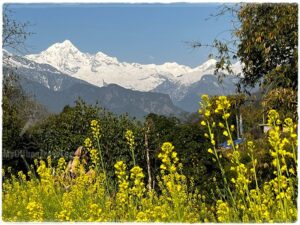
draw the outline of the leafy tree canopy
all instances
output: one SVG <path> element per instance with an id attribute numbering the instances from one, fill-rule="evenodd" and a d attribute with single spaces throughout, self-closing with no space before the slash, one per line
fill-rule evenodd
<path id="1" fill-rule="evenodd" d="M 298 77 L 298 8 L 297 4 L 242 4 L 237 14 L 241 26 L 234 32 L 239 41 L 237 55 L 244 65 L 243 70 L 244 77 L 241 82 L 246 85 L 253 86 L 258 82 L 260 82 L 272 89 L 276 87 L 289 87 L 297 89 Z"/>
<path id="2" fill-rule="evenodd" d="M 232 35 L 230 40 L 220 40 L 216 39 L 212 44 L 205 44 L 197 42 L 192 44 L 193 47 L 212 47 L 217 50 L 217 54 L 210 54 L 217 59 L 216 69 L 215 73 L 221 76 L 220 71 L 225 70 L 233 73 L 231 67 L 233 60 L 239 60 L 243 65 L 243 75 L 240 80 L 239 89 L 249 87 L 253 87 L 257 84 L 260 84 L 266 92 L 279 87 L 297 89 L 298 77 L 298 8 L 297 4 L 291 4 L 279 3 L 281 4 L 267 3 L 259 4 L 247 3 L 249 4 L 226 5 L 214 16 L 218 17 L 230 13 L 232 16 L 233 29 L 230 31 Z"/>

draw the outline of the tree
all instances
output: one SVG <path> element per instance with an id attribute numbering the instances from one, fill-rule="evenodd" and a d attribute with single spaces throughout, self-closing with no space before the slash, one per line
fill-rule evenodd
<path id="1" fill-rule="evenodd" d="M 9 5 L 5 4 L 3 8 L 3 23 L 2 28 L 3 26 L 2 37 L 2 48 L 10 48 L 18 52 L 21 52 L 26 49 L 25 46 L 25 42 L 28 36 L 32 34 L 32 33 L 27 30 L 30 24 L 29 22 L 22 22 L 16 21 L 13 17 L 13 12 L 10 8 L 9 10 Z"/>
<path id="2" fill-rule="evenodd" d="M 69 158 L 79 146 L 83 145 L 85 139 L 88 135 L 90 131 L 90 121 L 98 118 L 101 109 L 96 106 L 87 105 L 85 102 L 79 99 L 75 103 L 75 107 L 65 106 L 63 110 L 60 114 L 56 115 L 52 115 L 42 120 L 37 124 L 29 130 L 31 136 L 33 136 L 36 144 L 40 150 L 51 156 L 56 159 L 64 155 L 65 155 L 68 160 Z"/>
<path id="3" fill-rule="evenodd" d="M 266 112 L 274 108 L 276 108 L 280 114 L 280 115 L 284 115 L 285 117 L 289 117 L 295 119 L 293 120 L 297 120 L 297 109 L 297 90 L 295 90 L 291 88 L 286 88 L 280 87 L 270 91 L 265 97 L 262 103 L 263 106 Z"/>
<path id="4" fill-rule="evenodd" d="M 26 153 L 37 151 L 32 145 L 32 141 L 28 135 L 28 130 L 39 120 L 43 118 L 48 114 L 44 107 L 32 100 L 25 94 L 20 85 L 17 77 L 12 75 L 13 71 L 10 69 L 3 69 L 3 97 L 2 105 L 3 115 L 2 122 L 3 129 L 2 138 L 3 150 L 2 148 L 3 158 L 3 162 L 4 166 L 13 166 L 15 169 L 17 165 L 20 165 L 20 161 L 22 156 L 28 154 Z"/>
<path id="5" fill-rule="evenodd" d="M 19 134 L 20 134 L 25 123 L 24 118 L 20 114 L 22 111 L 23 104 L 25 100 L 25 97 L 21 89 L 15 79 L 4 77 L 3 84 L 3 100 L 2 104 L 3 114 L 2 123 L 3 129 L 2 138 L 4 162 L 5 163 L 7 158 L 13 158 L 13 152 L 18 143 L 20 138 Z"/>
<path id="6" fill-rule="evenodd" d="M 212 44 L 192 43 L 193 47 L 212 47 L 217 50 L 217 54 L 211 54 L 218 60 L 215 73 L 225 70 L 231 73 L 233 72 L 231 68 L 232 61 L 239 59 L 243 65 L 243 75 L 240 80 L 240 86 L 247 87 L 253 87 L 257 84 L 261 84 L 266 91 L 279 87 L 297 89 L 298 76 L 298 8 L 297 4 L 289 4 L 279 3 L 281 4 L 267 3 L 259 4 L 247 3 L 249 4 L 225 5 L 215 16 L 221 16 L 230 13 L 233 17 L 232 21 L 233 27 L 230 40 L 222 41 L 216 39 Z"/>
<path id="7" fill-rule="evenodd" d="M 271 89 L 278 87 L 298 89 L 298 79 L 298 8 L 297 4 L 245 4 L 240 7 L 237 16 L 241 25 L 235 32 L 236 36 L 239 40 L 237 55 L 240 60 L 244 63 L 242 83 L 253 87 L 257 83 L 262 83 L 266 86 Z"/>
<path id="8" fill-rule="evenodd" d="M 215 16 L 220 16 L 230 13 L 232 16 L 233 29 L 231 31 L 231 40 L 224 41 L 216 40 L 211 44 L 194 43 L 193 47 L 211 46 L 218 51 L 213 55 L 217 60 L 215 73 L 221 78 L 224 76 L 223 70 L 233 73 L 231 66 L 233 61 L 237 59 L 242 63 L 242 75 L 237 86 L 237 91 L 243 91 L 250 94 L 249 89 L 259 85 L 261 99 L 263 103 L 264 111 L 271 108 L 286 112 L 290 112 L 292 118 L 296 118 L 298 82 L 298 4 L 281 3 L 279 4 L 269 3 L 257 4 L 250 3 L 246 4 L 225 5 Z"/>
<path id="9" fill-rule="evenodd" d="M 3 87 L 2 91 L 3 97 L 2 107 L 3 111 L 3 162 L 4 166 L 13 166 L 15 169 L 18 164 L 20 166 L 21 157 L 24 153 L 25 147 L 32 149 L 30 145 L 31 141 L 26 132 L 33 123 L 44 114 L 45 110 L 38 104 L 30 99 L 24 92 L 19 82 L 19 78 L 16 74 L 16 69 L 12 67 L 9 63 L 4 63 L 7 65 L 2 68 L 3 74 Z M 8 5 L 4 5 L 3 12 L 3 23 L 2 44 L 2 48 L 9 48 L 15 50 L 13 51 L 22 52 L 25 48 L 25 39 L 32 33 L 27 31 L 29 24 L 28 22 L 24 23 L 17 21 L 13 18 L 13 12 L 10 10 Z M 3 60 L 9 60 L 9 54 L 3 54 Z"/>

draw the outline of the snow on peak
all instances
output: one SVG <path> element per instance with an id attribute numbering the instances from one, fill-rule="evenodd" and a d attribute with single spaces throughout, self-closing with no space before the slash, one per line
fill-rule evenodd
<path id="1" fill-rule="evenodd" d="M 214 59 L 210 59 L 208 60 L 199 66 L 194 69 L 199 70 L 206 70 L 211 68 L 215 68 L 216 62 L 218 62 Z"/>
<path id="2" fill-rule="evenodd" d="M 88 54 L 84 54 L 77 49 L 69 40 L 65 40 L 64 42 L 60 43 L 56 43 L 51 46 L 44 51 L 43 51 L 39 54 L 34 54 L 25 56 L 26 58 L 34 61 L 40 63 L 44 63 L 49 64 L 61 71 L 67 74 L 72 75 L 78 72 L 79 68 L 80 70 L 80 66 L 83 62 L 83 64 L 88 60 L 89 56 Z"/>
<path id="3" fill-rule="evenodd" d="M 202 76 L 208 74 L 213 74 L 215 69 L 215 66 L 217 61 L 214 59 L 210 59 L 205 62 L 197 67 L 196 67 L 185 73 L 179 76 L 178 77 L 181 83 L 187 86 L 192 84 L 200 80 L 201 80 Z"/>
<path id="4" fill-rule="evenodd" d="M 167 62 L 161 65 L 168 69 L 181 69 L 186 71 L 184 72 L 191 70 L 191 68 L 187 66 L 178 64 L 177 62 Z"/>
<path id="5" fill-rule="evenodd" d="M 167 62 L 161 65 L 163 65 L 169 67 L 174 67 L 181 66 L 176 62 Z"/>
<path id="6" fill-rule="evenodd" d="M 242 76 L 242 71 L 244 64 L 243 64 L 239 61 L 238 61 L 232 65 L 232 69 L 234 74 L 241 74 Z"/>
<path id="7" fill-rule="evenodd" d="M 187 86 L 199 81 L 204 74 L 212 74 L 215 68 L 216 60 L 212 59 L 197 67 L 193 68 L 173 62 L 168 62 L 160 65 L 152 64 L 146 64 L 119 62 L 117 58 L 109 56 L 102 52 L 98 52 L 95 54 L 83 53 L 73 45 L 71 41 L 67 40 L 63 42 L 54 44 L 39 54 L 27 55 L 25 57 L 38 63 L 44 63 L 49 64 L 64 73 L 71 76 L 85 81 L 98 86 L 103 86 L 103 79 L 107 84 L 114 83 L 127 88 L 143 91 L 149 91 L 154 89 L 165 81 L 169 81 L 181 84 Z"/>
<path id="8" fill-rule="evenodd" d="M 209 59 L 203 64 L 210 65 L 215 65 L 217 61 L 218 60 L 213 59 Z"/>
<path id="9" fill-rule="evenodd" d="M 117 64 L 119 63 L 116 57 L 111 57 L 107 55 L 102 52 L 97 52 L 95 56 L 94 57 L 95 60 L 108 64 Z"/>
<path id="10" fill-rule="evenodd" d="M 61 43 L 62 45 L 69 46 L 74 46 L 70 40 L 66 39 L 65 41 Z"/>
<path id="11" fill-rule="evenodd" d="M 70 40 L 66 40 L 61 43 L 56 43 L 52 45 L 44 51 L 46 52 L 50 52 L 54 51 L 57 52 L 66 51 L 64 52 L 71 51 L 75 51 L 73 52 L 79 51 L 72 43 Z"/>
<path id="12" fill-rule="evenodd" d="M 104 53 L 99 51 L 99 52 L 96 53 L 96 57 L 103 58 L 105 58 L 110 57 Z"/>

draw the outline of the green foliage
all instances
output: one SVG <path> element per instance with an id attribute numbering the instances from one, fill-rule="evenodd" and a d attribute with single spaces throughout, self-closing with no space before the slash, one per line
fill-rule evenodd
<path id="1" fill-rule="evenodd" d="M 214 57 L 218 60 L 216 67 L 216 73 L 225 70 L 231 73 L 233 72 L 231 68 L 232 61 L 238 59 L 243 63 L 243 74 L 239 86 L 248 87 L 254 87 L 257 83 L 262 84 L 266 91 L 279 87 L 297 89 L 298 83 L 298 4 L 280 3 L 281 4 L 268 3 L 258 4 L 248 3 L 244 3 L 228 6 L 224 6 L 216 16 L 222 16 L 228 13 L 232 15 L 233 28 L 231 31 L 232 39 L 227 41 L 215 40 L 212 44 L 206 45 L 198 43 L 194 44 L 194 47 L 212 47 L 218 51 Z"/>
<path id="2" fill-rule="evenodd" d="M 215 74 L 216 73 L 220 79 L 224 75 L 223 71 L 226 70 L 231 74 L 233 73 L 232 66 L 233 61 L 238 60 L 242 63 L 242 75 L 236 89 L 248 93 L 250 89 L 259 84 L 263 93 L 262 100 L 264 102 L 265 112 L 271 109 L 276 109 L 283 115 L 289 114 L 291 118 L 298 119 L 296 114 L 297 108 L 298 72 L 298 4 L 282 3 L 278 4 L 270 3 L 257 4 L 249 3 L 244 3 L 227 6 L 225 5 L 216 16 L 222 16 L 228 13 L 232 18 L 233 29 L 231 31 L 231 40 L 216 40 L 211 44 L 194 43 L 193 47 L 213 47 L 218 53 L 210 55 L 217 59 Z"/>
<path id="3" fill-rule="evenodd" d="M 188 123 L 183 124 L 175 117 L 170 118 L 153 114 L 149 114 L 144 123 L 133 120 L 126 115 L 117 116 L 96 106 L 89 105 L 79 99 L 73 107 L 67 105 L 60 114 L 55 115 L 51 115 L 46 118 L 41 119 L 26 131 L 20 140 L 12 136 L 4 135 L 4 141 L 11 144 L 12 140 L 18 140 L 18 145 L 14 145 L 12 148 L 26 153 L 25 158 L 28 163 L 33 163 L 33 158 L 40 158 L 44 159 L 50 154 L 55 163 L 62 155 L 66 160 L 70 160 L 77 148 L 84 145 L 85 138 L 91 135 L 90 126 L 90 121 L 95 120 L 100 121 L 101 131 L 100 129 L 101 137 L 99 145 L 103 155 L 104 166 L 109 177 L 113 176 L 114 163 L 117 159 L 126 162 L 129 166 L 133 166 L 132 151 L 126 141 L 126 130 L 132 130 L 134 137 L 134 151 L 136 164 L 141 166 L 147 172 L 146 156 L 145 133 L 148 125 L 149 126 L 148 141 L 150 168 L 153 182 L 159 171 L 159 163 L 157 156 L 160 150 L 160 146 L 167 141 L 172 141 L 177 149 L 184 166 L 184 172 L 192 177 L 209 177 L 206 182 L 196 180 L 195 185 L 202 186 L 208 193 L 212 184 L 211 178 L 218 175 L 219 170 L 214 166 L 205 150 L 207 144 L 198 140 L 203 140 L 203 129 L 198 122 Z M 20 126 L 14 135 L 18 136 L 23 124 L 17 121 L 22 118 L 16 119 L 11 114 L 7 114 L 4 124 L 8 124 L 4 129 L 5 133 L 13 130 L 7 126 L 14 124 Z M 18 157 L 14 166 L 19 170 L 29 170 L 16 165 L 22 160 Z M 157 183 L 152 184 L 152 188 L 158 188 Z M 12 164 L 3 161 L 6 167 Z M 11 124 L 10 120 L 16 123 Z M 147 179 L 149 174 L 145 174 Z"/>
<path id="4" fill-rule="evenodd" d="M 37 150 L 32 143 L 32 139 L 28 135 L 27 131 L 39 120 L 47 115 L 46 110 L 40 105 L 34 101 L 29 98 L 23 91 L 19 83 L 19 78 L 12 73 L 12 71 L 4 70 L 3 87 L 3 100 L 2 104 L 3 116 L 3 125 L 2 142 L 3 146 L 2 150 L 3 156 L 3 161 L 4 167 L 8 166 L 12 166 L 17 169 L 16 166 L 19 168 L 25 166 L 22 162 L 21 157 L 25 157 L 25 153 L 28 149 L 31 152 L 36 152 Z"/>
<path id="5" fill-rule="evenodd" d="M 12 150 L 14 145 L 15 146 L 25 122 L 26 119 L 22 117 L 22 104 L 24 103 L 25 97 L 24 93 L 22 91 L 21 87 L 18 85 L 16 77 L 5 77 L 3 81 L 3 101 L 2 105 L 3 113 L 3 147 L 4 151 Z"/>
<path id="6" fill-rule="evenodd" d="M 100 121 L 101 130 L 100 131 L 101 135 L 99 147 L 103 156 L 104 166 L 107 172 L 108 177 L 114 176 L 113 170 L 116 159 L 124 161 L 130 166 L 134 166 L 132 158 L 132 150 L 126 141 L 126 130 L 132 130 L 134 137 L 134 156 L 136 161 L 136 165 L 140 165 L 144 171 L 148 171 L 146 156 L 145 133 L 148 128 L 150 130 L 147 134 L 149 154 L 150 170 L 152 181 L 151 187 L 157 189 L 158 187 L 154 177 L 159 173 L 159 167 L 160 163 L 157 159 L 162 143 L 169 141 L 173 143 L 183 164 L 183 171 L 189 178 L 198 178 L 194 180 L 195 186 L 199 187 L 203 192 L 209 194 L 212 187 L 216 185 L 215 178 L 220 182 L 220 171 L 207 152 L 208 143 L 204 141 L 205 132 L 205 128 L 200 125 L 199 119 L 183 123 L 174 117 L 169 117 L 153 114 L 149 114 L 144 123 L 133 120 L 125 115 L 117 116 L 96 106 L 89 105 L 79 99 L 74 106 L 66 106 L 60 114 L 55 115 L 51 115 L 47 118 L 41 120 L 25 132 L 21 139 L 20 139 L 16 148 L 32 154 L 24 157 L 29 164 L 33 162 L 33 158 L 46 158 L 47 155 L 51 155 L 55 163 L 62 155 L 66 160 L 70 160 L 77 148 L 84 145 L 86 136 L 91 136 L 90 125 L 90 121 L 95 120 Z M 235 115 L 240 109 L 243 113 L 246 127 L 254 126 L 255 120 L 252 125 L 248 124 L 253 118 L 254 112 L 257 111 L 259 121 L 259 111 L 241 105 L 245 100 L 243 96 L 229 97 L 232 103 L 231 110 Z M 222 134 L 218 132 L 215 137 L 216 143 L 219 144 L 227 140 Z M 222 119 L 220 115 L 214 114 L 213 117 L 217 125 Z M 231 124 L 236 124 L 234 116 L 228 119 Z M 228 163 L 225 157 L 222 161 L 226 167 Z M 15 166 L 21 159 L 17 157 Z M 12 165 L 4 161 L 5 166 Z M 232 134 L 235 139 L 236 135 L 234 130 Z M 11 129 L 5 128 L 5 133 Z M 148 179 L 148 173 L 145 173 L 146 179 Z M 15 167 L 19 170 L 23 167 Z M 263 152 L 267 152 L 266 148 Z"/>
<path id="7" fill-rule="evenodd" d="M 179 156 L 183 165 L 183 173 L 189 178 L 194 178 L 195 186 L 199 187 L 203 194 L 209 194 L 214 185 L 213 178 L 221 176 L 219 170 L 214 162 L 212 161 L 210 156 L 206 149 L 208 149 L 208 143 L 203 141 L 204 134 L 204 130 L 198 122 L 197 124 L 184 124 L 177 127 L 174 131 L 173 135 L 170 140 L 176 147 Z"/>
<path id="8" fill-rule="evenodd" d="M 211 104 L 211 99 L 205 94 L 199 113 L 203 114 L 201 125 L 207 129 L 210 148 L 207 150 L 212 160 L 221 171 L 221 176 L 213 179 L 215 186 L 211 186 L 211 193 L 204 192 L 202 188 L 195 187 L 195 180 L 205 181 L 198 177 L 188 179 L 183 173 L 183 165 L 177 152 L 171 142 L 163 143 L 156 158 L 160 161 L 159 171 L 155 179 L 158 183 L 157 189 L 146 189 L 144 169 L 137 165 L 128 166 L 124 161 L 116 159 L 114 164 L 115 176 L 108 176 L 101 160 L 103 150 L 100 144 L 103 140 L 102 120 L 92 120 L 90 124 L 91 132 L 85 141 L 85 145 L 91 156 L 91 162 L 87 164 L 85 160 L 77 156 L 73 159 L 71 176 L 67 163 L 62 156 L 54 165 L 52 159 L 49 155 L 46 160 L 34 160 L 36 177 L 32 170 L 25 174 L 21 171 L 16 175 L 11 173 L 10 169 L 3 171 L 10 176 L 3 183 L 3 220 L 8 221 L 86 221 L 109 222 L 197 222 L 254 222 L 258 223 L 269 222 L 295 222 L 297 218 L 297 126 L 290 117 L 281 121 L 278 114 L 274 109 L 268 112 L 268 124 L 271 128 L 269 135 L 262 140 L 269 143 L 269 155 L 270 171 L 274 175 L 267 180 L 260 180 L 259 172 L 258 151 L 261 147 L 258 142 L 247 141 L 247 146 L 233 144 L 231 124 L 229 123 L 231 104 L 225 96 L 219 96 L 216 100 L 216 104 Z M 229 140 L 233 149 L 229 152 L 217 149 L 214 132 L 219 132 Z M 136 139 L 133 132 L 128 129 L 124 138 L 132 149 Z M 183 139 L 194 145 L 193 138 L 189 139 L 186 134 L 191 131 L 189 127 L 181 128 L 181 132 L 185 130 Z M 220 114 L 224 124 L 216 126 L 212 114 Z M 229 169 L 224 166 L 223 157 L 229 158 Z M 116 185 L 112 186 L 115 181 Z"/>
<path id="9" fill-rule="evenodd" d="M 60 157 L 63 156 L 69 161 L 77 148 L 84 145 L 85 138 L 91 134 L 90 127 L 90 121 L 95 120 L 101 120 L 101 137 L 100 148 L 102 149 L 105 165 L 108 170 L 109 175 L 113 174 L 114 158 L 120 158 L 126 161 L 129 161 L 128 146 L 125 140 L 125 132 L 128 128 L 138 134 L 138 127 L 136 122 L 125 115 L 117 116 L 103 109 L 96 105 L 89 105 L 80 99 L 75 102 L 75 107 L 66 106 L 60 114 L 51 116 L 41 121 L 34 127 L 30 131 L 30 136 L 35 140 L 35 144 L 41 153 L 46 153 L 41 155 L 43 159 L 47 155 L 51 155 L 55 161 Z M 139 150 L 143 144 L 141 140 L 142 136 L 137 136 L 137 146 Z M 136 152 L 140 157 L 141 153 Z"/>
<path id="10" fill-rule="evenodd" d="M 27 135 L 26 131 L 31 126 L 39 119 L 45 116 L 46 110 L 40 105 L 30 99 L 23 91 L 19 83 L 19 78 L 14 74 L 15 70 L 11 65 L 7 68 L 2 68 L 3 74 L 3 86 L 2 93 L 3 99 L 2 103 L 3 117 L 3 141 L 2 139 L 3 146 L 2 150 L 4 167 L 10 165 L 17 169 L 16 166 L 20 167 L 21 156 L 24 158 L 24 152 L 20 151 L 25 148 L 32 148 L 30 139 Z M 25 48 L 25 42 L 28 36 L 32 34 L 32 33 L 28 31 L 29 22 L 22 23 L 13 18 L 13 11 L 9 8 L 9 4 L 3 5 L 2 30 L 2 48 L 8 48 L 21 53 Z M 8 60 L 8 58 L 3 55 L 2 61 Z"/>
<path id="11" fill-rule="evenodd" d="M 272 109 L 276 109 L 281 115 L 285 115 L 297 120 L 298 117 L 297 112 L 298 103 L 297 98 L 297 89 L 280 87 L 274 89 L 267 93 L 262 103 L 262 104 L 265 108 L 265 112 Z"/>
<path id="12" fill-rule="evenodd" d="M 282 4 L 246 4 L 242 5 L 237 15 L 241 25 L 235 32 L 236 35 L 239 40 L 237 55 L 244 64 L 243 72 L 244 76 L 242 80 L 243 84 L 253 86 L 258 82 L 262 81 L 267 86 L 271 86 L 272 89 L 276 87 L 281 87 L 297 89 L 298 83 L 298 4 Z"/>
<path id="13" fill-rule="evenodd" d="M 241 149 L 239 145 L 234 144 L 231 132 L 231 126 L 227 119 L 230 118 L 230 108 L 231 104 L 225 96 L 219 96 L 216 102 L 216 110 L 212 105 L 211 99 L 206 95 L 202 95 L 202 106 L 199 111 L 203 116 L 202 126 L 207 126 L 208 133 L 207 137 L 211 143 L 211 147 L 207 151 L 212 154 L 213 159 L 220 168 L 224 185 L 220 190 L 217 186 L 216 193 L 219 196 L 216 201 L 216 212 L 218 222 L 264 222 L 295 221 L 297 218 L 296 198 L 297 194 L 297 177 L 296 173 L 297 165 L 297 155 L 296 151 L 297 142 L 296 125 L 291 118 L 285 118 L 283 123 L 280 119 L 278 112 L 275 110 L 268 111 L 268 125 L 271 127 L 268 135 L 268 141 L 270 149 L 268 153 L 271 157 L 268 160 L 273 177 L 269 180 L 258 180 L 258 165 L 256 144 L 252 141 L 247 141 L 247 148 Z M 219 150 L 216 145 L 214 132 L 217 130 L 223 134 L 227 139 L 231 146 L 231 153 L 226 155 L 230 160 L 230 168 L 226 168 L 221 161 L 225 152 Z M 216 113 L 222 115 L 223 123 L 217 129 L 211 116 Z M 265 142 L 267 137 L 263 138 Z M 284 128 L 282 131 L 280 127 Z"/>
<path id="14" fill-rule="evenodd" d="M 113 171 L 114 165 L 116 159 L 121 159 L 126 162 L 130 162 L 130 165 L 134 165 L 131 157 L 131 151 L 129 146 L 126 141 L 125 134 L 128 129 L 132 130 L 135 136 L 136 147 L 135 155 L 137 163 L 144 162 L 144 158 L 142 158 L 144 149 L 143 135 L 140 131 L 139 126 L 136 121 L 130 119 L 128 116 L 124 115 L 118 117 L 113 115 L 110 113 L 105 113 L 99 116 L 101 123 L 101 138 L 100 147 L 103 152 L 104 161 L 109 175 L 113 175 Z"/>
<path id="15" fill-rule="evenodd" d="M 79 99 L 76 103 L 74 107 L 66 106 L 60 114 L 56 115 L 52 115 L 44 120 L 40 121 L 38 125 L 32 128 L 30 131 L 31 134 L 34 138 L 39 149 L 44 152 L 51 155 L 55 158 L 60 157 L 64 153 L 69 153 L 73 154 L 76 149 L 83 144 L 84 138 L 88 133 L 89 129 L 89 121 L 90 121 L 98 117 L 99 113 L 99 108 L 95 106 L 89 106 Z"/>
<path id="16" fill-rule="evenodd" d="M 211 187 L 214 185 L 212 179 L 215 176 L 219 176 L 219 169 L 216 168 L 206 151 L 207 143 L 203 142 L 204 130 L 200 125 L 199 120 L 186 123 L 182 123 L 176 117 L 167 118 L 169 117 L 152 114 L 149 114 L 146 120 L 151 121 L 149 136 L 150 159 L 151 161 L 151 173 L 156 175 L 159 171 L 159 161 L 157 161 L 157 156 L 160 150 L 160 146 L 167 141 L 171 141 L 177 150 L 179 156 L 182 160 L 184 174 L 189 175 L 188 177 L 201 178 L 195 180 L 195 186 L 199 186 L 205 192 L 210 192 Z M 146 167 L 142 168 L 146 171 Z"/>

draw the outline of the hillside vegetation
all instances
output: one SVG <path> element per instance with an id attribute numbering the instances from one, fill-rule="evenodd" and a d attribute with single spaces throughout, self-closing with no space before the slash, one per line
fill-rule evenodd
<path id="1" fill-rule="evenodd" d="M 195 186 L 195 178 L 187 177 L 183 172 L 183 165 L 175 148 L 170 142 L 164 142 L 156 157 L 160 164 L 159 170 L 155 175 L 157 186 L 153 188 L 145 183 L 146 171 L 142 169 L 140 162 L 136 160 L 137 145 L 133 130 L 127 130 L 125 134 L 130 160 L 124 160 L 115 156 L 114 175 L 109 175 L 103 156 L 104 150 L 100 144 L 103 140 L 102 125 L 101 121 L 92 120 L 90 124 L 91 135 L 84 140 L 84 145 L 88 152 L 90 161 L 80 155 L 74 156 L 72 164 L 68 165 L 64 157 L 60 157 L 55 165 L 50 156 L 45 160 L 36 159 L 27 174 L 21 171 L 16 175 L 12 174 L 10 168 L 3 172 L 5 177 L 3 185 L 3 220 L 8 221 L 133 221 L 147 222 L 151 221 L 174 222 L 294 222 L 297 218 L 297 208 L 296 204 L 297 194 L 297 158 L 296 154 L 297 144 L 296 126 L 290 118 L 280 119 L 279 115 L 274 109 L 268 112 L 268 124 L 271 128 L 268 135 L 264 141 L 269 143 L 271 148 L 266 150 L 270 156 L 269 169 L 273 173 L 270 180 L 260 180 L 258 175 L 259 171 L 256 151 L 261 147 L 249 140 L 244 148 L 233 144 L 233 135 L 234 125 L 229 123 L 231 102 L 224 96 L 218 97 L 214 103 L 204 94 L 200 112 L 203 116 L 200 124 L 208 129 L 204 136 L 210 141 L 210 147 L 206 150 L 214 163 L 218 166 L 221 175 L 218 179 L 214 178 L 215 186 L 211 188 L 211 194 L 204 194 L 199 186 Z M 231 146 L 231 152 L 225 155 L 226 151 L 219 151 L 216 144 L 215 137 L 216 131 L 221 132 Z M 222 162 L 223 157 L 228 158 L 230 167 L 225 168 Z M 248 154 L 248 163 L 244 163 L 241 158 L 242 154 Z M 216 123 L 213 118 L 214 115 L 221 116 L 220 122 Z"/>

